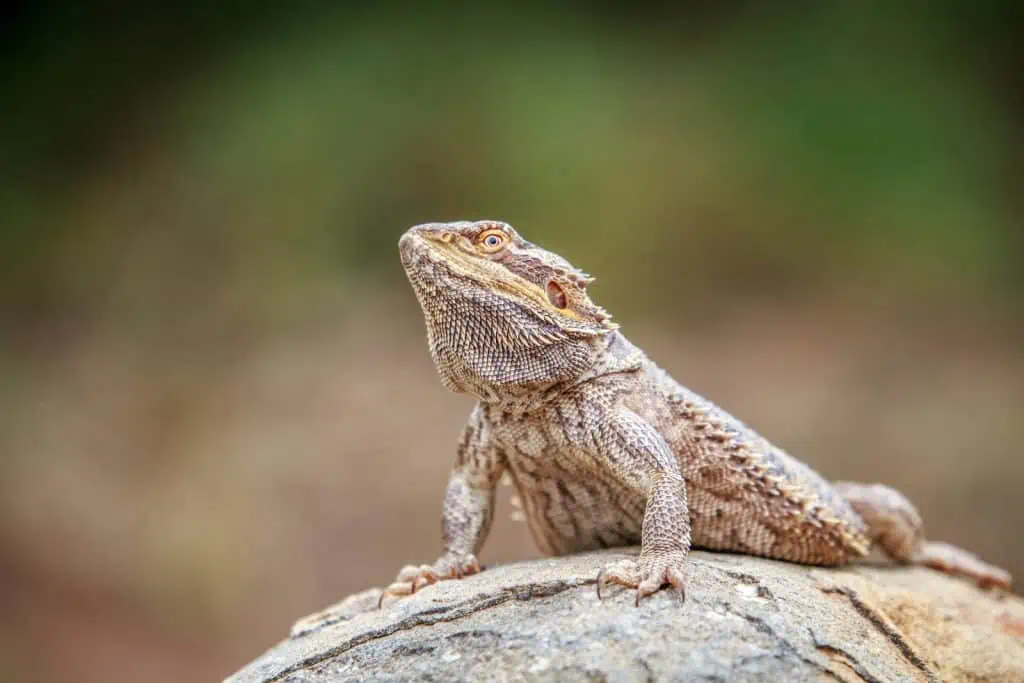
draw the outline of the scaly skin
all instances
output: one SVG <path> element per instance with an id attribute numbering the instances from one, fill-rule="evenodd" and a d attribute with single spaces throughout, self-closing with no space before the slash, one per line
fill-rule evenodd
<path id="1" fill-rule="evenodd" d="M 509 225 L 494 221 L 425 224 L 411 228 L 400 240 L 401 260 L 424 312 L 431 355 L 445 387 L 478 400 L 460 442 L 443 505 L 443 555 L 432 565 L 405 567 L 384 595 L 405 595 L 438 580 L 457 578 L 480 571 L 476 556 L 485 540 L 493 517 L 495 487 L 504 472 L 511 475 L 535 541 L 543 552 L 554 555 L 641 542 L 640 556 L 606 565 L 597 577 L 598 591 L 608 582 L 636 588 L 636 601 L 668 585 L 684 596 L 686 558 L 691 545 L 816 565 L 842 565 L 861 557 L 875 544 L 897 562 L 921 564 L 968 577 L 983 586 L 1010 587 L 1009 574 L 956 547 L 925 541 L 919 514 L 901 494 L 885 486 L 829 482 L 709 401 L 684 388 L 630 343 L 585 291 L 592 279 L 558 256 L 523 240 Z"/>

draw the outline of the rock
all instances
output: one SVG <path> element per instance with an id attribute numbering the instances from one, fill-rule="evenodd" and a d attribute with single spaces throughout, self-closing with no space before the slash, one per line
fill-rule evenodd
<path id="1" fill-rule="evenodd" d="M 1012 594 L 983 592 L 969 583 L 926 569 L 861 565 L 842 569 L 815 568 L 736 555 L 693 552 L 689 566 L 686 604 L 681 604 L 675 594 L 664 590 L 634 606 L 634 592 L 613 586 L 599 603 L 593 583 L 601 564 L 637 550 L 628 549 L 500 565 L 463 580 L 443 582 L 404 599 L 388 599 L 378 611 L 379 589 L 366 590 L 296 624 L 293 634 L 227 680 L 233 683 L 390 680 L 480 681 L 485 680 L 651 681 L 1024 681 L 1024 601 Z"/>

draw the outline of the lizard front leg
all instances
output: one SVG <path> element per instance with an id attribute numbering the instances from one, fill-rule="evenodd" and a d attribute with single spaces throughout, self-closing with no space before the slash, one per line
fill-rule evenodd
<path id="1" fill-rule="evenodd" d="M 619 561 L 601 568 L 597 580 L 598 598 L 604 584 L 613 583 L 636 588 L 636 605 L 644 597 L 654 593 L 666 585 L 672 586 L 679 594 L 681 600 L 685 600 L 684 572 L 691 541 L 691 531 L 685 484 L 675 455 L 654 427 L 631 411 L 621 410 L 608 417 L 599 429 L 600 456 L 617 480 L 630 482 L 647 498 L 641 532 L 641 552 L 638 558 Z"/>
<path id="2" fill-rule="evenodd" d="M 408 565 L 400 570 L 395 580 L 381 595 L 381 605 L 386 596 L 401 596 L 410 594 L 422 587 L 443 580 L 460 578 L 482 571 L 476 556 L 485 541 L 493 519 L 495 489 L 505 465 L 504 458 L 489 440 L 487 425 L 479 409 L 474 411 L 461 439 L 456 464 L 449 477 L 442 511 L 442 555 L 431 565 Z"/>

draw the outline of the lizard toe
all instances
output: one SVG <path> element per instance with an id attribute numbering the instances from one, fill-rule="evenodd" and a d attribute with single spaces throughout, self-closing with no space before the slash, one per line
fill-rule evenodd
<path id="1" fill-rule="evenodd" d="M 924 542 L 913 558 L 915 562 L 948 574 L 962 576 L 973 581 L 981 588 L 997 588 L 1009 591 L 1012 587 L 1012 577 L 1009 572 L 985 562 L 976 555 L 953 545 L 940 542 Z"/>
<path id="2" fill-rule="evenodd" d="M 673 588 L 679 596 L 681 602 L 685 602 L 685 573 L 686 553 L 682 551 L 671 551 L 641 557 L 639 561 L 639 570 L 642 578 L 637 587 L 636 604 L 639 605 L 640 600 L 659 591 L 662 587 L 669 586 Z"/>
<path id="3" fill-rule="evenodd" d="M 459 579 L 480 572 L 481 568 L 475 556 L 471 554 L 444 555 L 432 565 L 407 565 L 400 570 L 394 582 L 384 589 L 378 602 L 378 608 L 382 607 L 385 597 L 404 597 L 415 593 L 423 588 L 443 580 Z"/>
<path id="4" fill-rule="evenodd" d="M 638 586 L 641 579 L 637 561 L 632 559 L 627 559 L 604 566 L 599 572 L 597 579 L 597 590 L 598 598 L 602 599 L 602 588 L 607 585 L 615 584 L 630 588 L 634 588 Z"/>

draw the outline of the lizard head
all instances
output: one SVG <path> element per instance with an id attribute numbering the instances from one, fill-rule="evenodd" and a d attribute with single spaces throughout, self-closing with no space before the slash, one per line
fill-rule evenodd
<path id="1" fill-rule="evenodd" d="M 594 280 L 559 256 L 525 240 L 508 224 L 495 221 L 422 224 L 408 229 L 399 242 L 402 263 L 424 312 L 431 353 L 443 383 L 451 390 L 487 400 L 503 396 L 509 389 L 550 384 L 579 376 L 593 364 L 594 340 L 617 328 L 606 311 L 591 301 L 585 287 Z"/>

